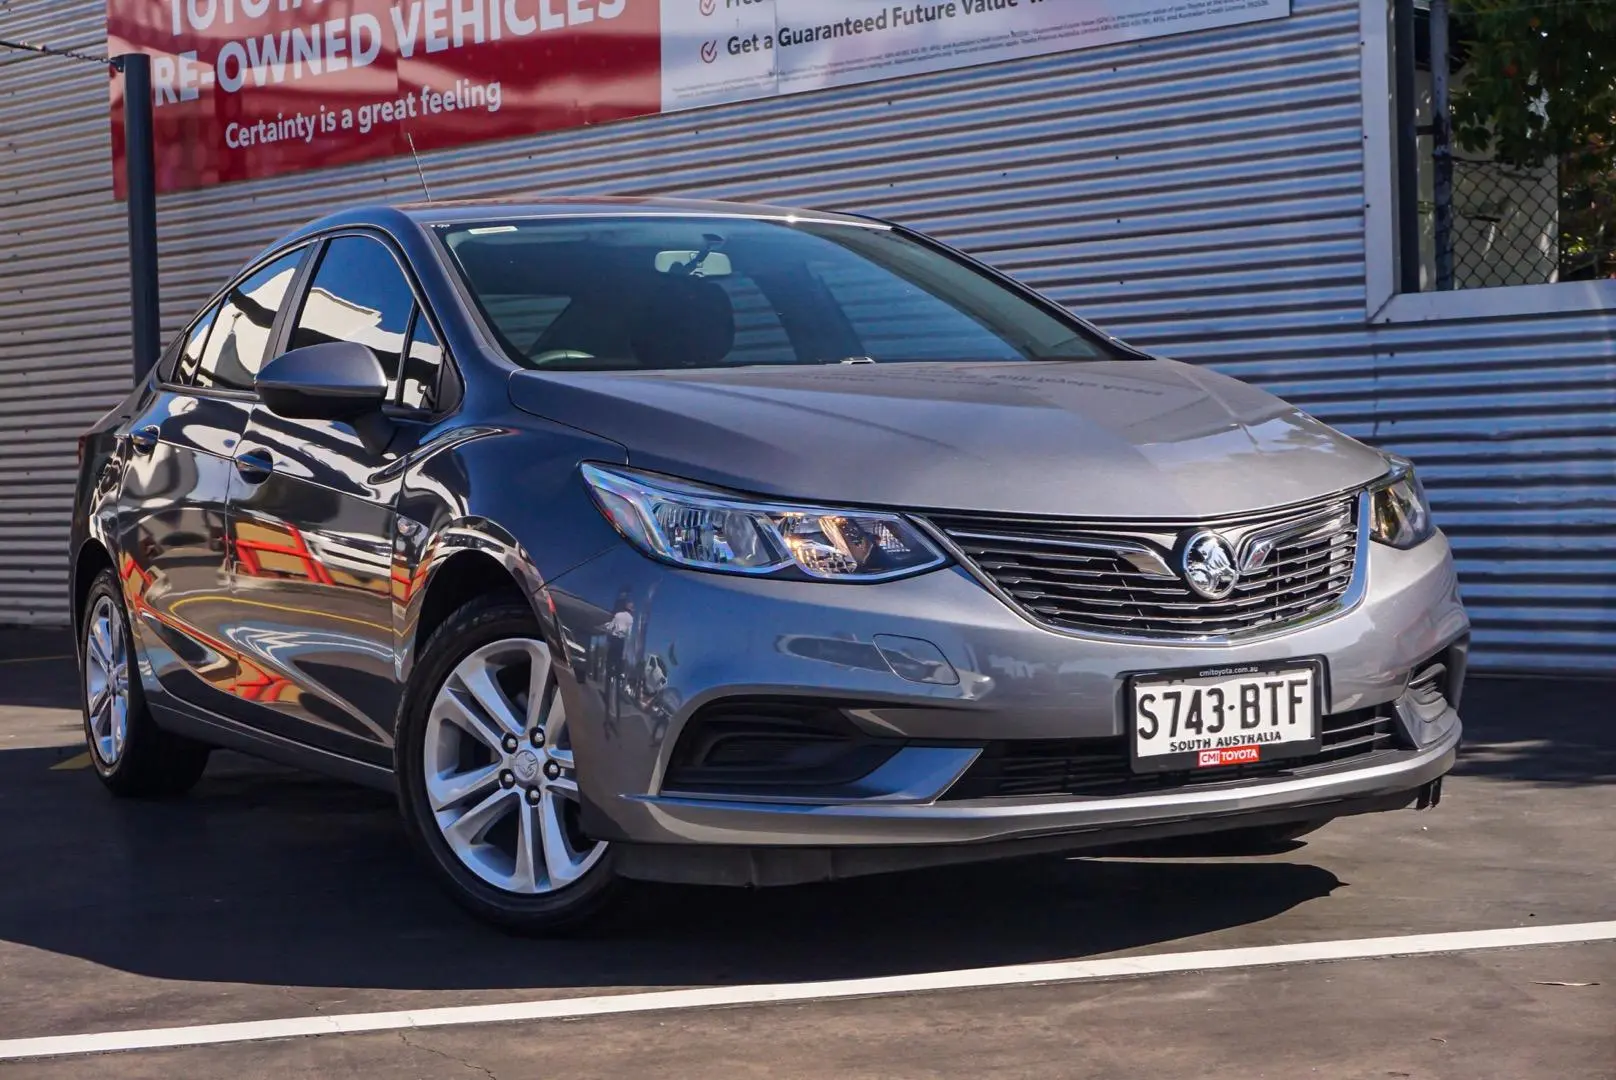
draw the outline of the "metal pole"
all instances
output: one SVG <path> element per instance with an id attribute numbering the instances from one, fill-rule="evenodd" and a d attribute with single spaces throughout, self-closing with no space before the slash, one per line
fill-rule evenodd
<path id="1" fill-rule="evenodd" d="M 117 57 L 113 63 L 122 71 L 125 115 L 124 133 L 131 297 L 132 347 L 136 382 L 145 378 L 156 365 L 160 350 L 155 171 L 150 57 L 140 52 Z"/>
<path id="2" fill-rule="evenodd" d="M 1413 0 L 1393 0 L 1396 128 L 1397 217 L 1399 293 L 1416 293 L 1421 291 L 1421 260 L 1418 200 L 1419 195 L 1415 25 Z"/>
<path id="3" fill-rule="evenodd" d="M 1432 111 L 1435 272 L 1437 290 L 1450 290 L 1454 288 L 1452 233 L 1453 207 L 1453 174 L 1449 82 L 1449 0 L 1430 0 L 1430 59 L 1432 75 Z"/>

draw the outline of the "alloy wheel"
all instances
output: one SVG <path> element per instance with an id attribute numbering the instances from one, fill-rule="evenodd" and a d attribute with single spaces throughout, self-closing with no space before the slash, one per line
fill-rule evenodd
<path id="1" fill-rule="evenodd" d="M 479 648 L 461 660 L 438 690 L 424 729 L 423 768 L 427 800 L 440 833 L 459 861 L 486 884 L 519 895 L 547 895 L 578 881 L 603 857 L 607 845 L 587 838 L 580 829 L 580 799 L 564 703 L 557 692 L 550 651 L 543 642 L 529 638 L 508 638 Z"/>
<path id="2" fill-rule="evenodd" d="M 92 748 L 103 764 L 109 767 L 116 765 L 122 756 L 128 735 L 130 688 L 129 654 L 122 617 L 112 597 L 103 594 L 96 603 L 86 624 L 84 647 L 84 678 Z"/>

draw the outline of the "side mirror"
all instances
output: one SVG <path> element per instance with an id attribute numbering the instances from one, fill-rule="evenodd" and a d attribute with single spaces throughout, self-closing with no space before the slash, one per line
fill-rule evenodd
<path id="1" fill-rule="evenodd" d="M 261 399 L 270 410 L 283 417 L 295 419 L 353 420 L 380 411 L 387 398 L 387 378 L 374 353 L 366 346 L 350 341 L 334 341 L 290 350 L 267 363 L 257 375 L 254 383 Z"/>

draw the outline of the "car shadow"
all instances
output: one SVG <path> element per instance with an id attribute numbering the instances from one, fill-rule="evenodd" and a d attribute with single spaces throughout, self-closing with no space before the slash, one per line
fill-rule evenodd
<path id="1" fill-rule="evenodd" d="M 385 795 L 221 754 L 191 798 L 167 802 L 117 802 L 103 792 L 89 771 L 51 769 L 64 758 L 60 749 L 0 752 L 0 861 L 29 869 L 24 887 L 0 890 L 0 940 L 165 980 L 292 986 L 448 990 L 739 983 L 835 979 L 1063 959 L 1130 949 L 1263 920 L 1329 893 L 1341 883 L 1328 871 L 1300 862 L 1168 862 L 1037 859 L 760 891 L 647 886 L 589 935 L 527 942 L 484 928 L 447 902 L 415 861 Z"/>
<path id="2" fill-rule="evenodd" d="M 0 751 L 0 858 L 17 884 L 0 892 L 0 940 L 166 980 L 286 986 L 452 990 L 720 984 L 853 978 L 1076 958 L 1148 946 L 1259 922 L 1329 894 L 1342 884 L 1331 872 L 1308 863 L 1302 844 L 1263 860 L 1222 861 L 1214 858 L 1116 860 L 1041 858 L 759 891 L 651 886 L 587 936 L 524 942 L 484 928 L 452 906 L 425 875 L 404 840 L 389 796 L 221 753 L 191 798 L 167 802 L 116 801 L 105 794 L 88 770 L 67 768 L 78 747 Z M 1588 686 L 1478 682 L 1465 706 L 1471 739 L 1459 774 L 1546 783 L 1604 783 L 1616 777 L 1616 730 L 1595 720 Z"/>

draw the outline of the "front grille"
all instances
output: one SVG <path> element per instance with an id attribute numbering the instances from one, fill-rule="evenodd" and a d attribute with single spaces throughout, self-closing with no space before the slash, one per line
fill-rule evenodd
<path id="1" fill-rule="evenodd" d="M 1345 498 L 1312 508 L 1192 526 L 1132 524 L 1126 526 L 955 513 L 930 515 L 929 520 L 1014 603 L 1036 620 L 1058 628 L 1132 636 L 1187 639 L 1232 637 L 1306 621 L 1338 608 L 1352 581 L 1358 546 L 1357 498 Z M 1182 543 L 1205 526 L 1228 537 L 1240 560 L 1260 544 L 1272 546 L 1259 568 L 1242 574 L 1229 597 L 1209 601 L 1190 589 L 1176 568 Z"/>
<path id="2" fill-rule="evenodd" d="M 1313 755 L 1251 765 L 1157 774 L 1137 774 L 1132 771 L 1126 741 L 1120 737 L 1096 739 L 1002 741 L 988 744 L 981 755 L 942 798 L 948 801 L 976 799 L 1068 795 L 1105 797 L 1157 793 L 1186 787 L 1236 783 L 1255 779 L 1303 775 L 1349 761 L 1367 764 L 1367 759 L 1400 753 L 1397 728 L 1386 706 L 1325 716 L 1321 721 L 1321 750 Z"/>

